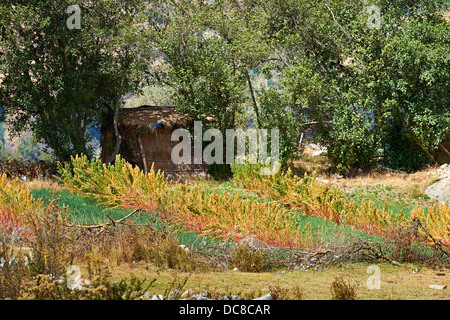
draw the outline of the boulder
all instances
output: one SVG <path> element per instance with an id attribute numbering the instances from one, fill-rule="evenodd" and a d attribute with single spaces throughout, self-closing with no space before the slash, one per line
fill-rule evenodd
<path id="1" fill-rule="evenodd" d="M 441 177 L 433 184 L 426 189 L 425 192 L 429 197 L 433 199 L 437 199 L 441 204 L 444 204 L 448 200 L 450 205 L 450 175 L 446 175 Z"/>
<path id="2" fill-rule="evenodd" d="M 272 294 L 270 292 L 269 294 L 262 296 L 258 298 L 252 299 L 255 300 L 273 300 Z"/>

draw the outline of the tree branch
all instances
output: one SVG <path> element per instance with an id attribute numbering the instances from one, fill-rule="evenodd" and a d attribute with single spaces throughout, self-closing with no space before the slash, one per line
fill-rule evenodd
<path id="1" fill-rule="evenodd" d="M 108 214 L 107 217 L 108 217 L 110 221 L 106 223 L 102 224 L 90 225 L 68 225 L 68 227 L 74 227 L 91 230 L 93 229 L 97 229 L 101 228 L 104 229 L 109 226 L 112 225 L 114 226 L 121 223 L 125 220 L 131 217 L 138 212 L 142 211 L 142 209 L 140 208 L 138 208 L 126 216 L 118 220 L 116 220 L 112 219 Z"/>

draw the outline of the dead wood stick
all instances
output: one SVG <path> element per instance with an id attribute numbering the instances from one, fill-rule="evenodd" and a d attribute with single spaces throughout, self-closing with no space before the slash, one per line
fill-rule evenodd
<path id="1" fill-rule="evenodd" d="M 326 254 L 332 252 L 332 250 L 326 250 L 322 251 L 318 251 L 314 253 L 310 256 L 310 258 L 314 257 L 320 254 L 323 254 L 321 255 Z"/>
<path id="2" fill-rule="evenodd" d="M 416 217 L 415 219 L 414 217 L 414 222 L 418 223 L 417 224 L 426 234 L 433 242 L 436 248 L 440 250 L 442 253 L 448 255 L 446 256 L 450 256 L 450 255 L 447 251 L 442 248 L 442 245 L 446 245 L 440 241 L 436 240 L 428 231 L 422 223 L 420 219 Z"/>
<path id="3" fill-rule="evenodd" d="M 126 216 L 118 220 L 115 220 L 111 218 L 111 217 L 107 215 L 107 216 L 111 221 L 108 222 L 103 224 L 91 225 L 69 225 L 69 227 L 76 227 L 90 230 L 91 229 L 96 229 L 100 228 L 104 229 L 104 228 L 109 226 L 112 225 L 120 224 L 123 221 L 129 218 L 138 212 L 142 210 L 141 208 L 138 208 Z"/>
<path id="4" fill-rule="evenodd" d="M 113 226 L 115 226 L 116 222 L 114 219 L 112 219 L 107 213 L 106 217 L 107 215 L 107 218 L 109 218 Z"/>
<path id="5" fill-rule="evenodd" d="M 445 147 L 442 143 L 440 144 L 439 145 L 444 152 L 450 157 L 450 153 L 447 149 L 446 147 L 445 149 Z"/>
<path id="6" fill-rule="evenodd" d="M 385 255 L 381 252 L 377 251 L 370 243 L 362 239 L 360 239 L 366 246 L 365 248 L 370 250 L 375 256 L 382 259 L 383 260 L 387 261 L 396 266 L 402 267 L 409 268 L 409 266 L 399 263 L 391 259 Z"/>
<path id="7" fill-rule="evenodd" d="M 428 151 L 418 140 L 412 133 L 411 136 L 416 143 L 427 155 L 433 162 L 434 163 L 436 164 L 437 163 L 435 159 Z"/>
<path id="8" fill-rule="evenodd" d="M 147 162 L 145 154 L 145 150 L 143 144 L 141 135 L 139 132 L 138 137 L 138 141 L 140 148 L 141 155 L 142 159 L 144 172 L 147 172 L 148 170 L 147 166 Z"/>

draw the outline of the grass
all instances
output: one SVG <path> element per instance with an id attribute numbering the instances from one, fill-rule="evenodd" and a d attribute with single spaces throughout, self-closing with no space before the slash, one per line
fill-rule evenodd
<path id="1" fill-rule="evenodd" d="M 331 285 L 336 277 L 350 278 L 355 285 L 358 299 L 365 300 L 446 300 L 450 299 L 449 289 L 439 290 L 430 289 L 428 285 L 435 284 L 449 285 L 450 281 L 450 272 L 446 270 L 434 270 L 426 268 L 416 270 L 413 265 L 411 269 L 398 267 L 388 264 L 376 264 L 380 269 L 381 285 L 380 289 L 371 289 L 367 288 L 367 282 L 372 273 L 368 273 L 369 263 L 355 263 L 331 267 L 321 271 L 310 270 L 306 271 L 294 270 L 286 270 L 285 274 L 278 271 L 255 273 L 230 271 L 193 273 L 177 273 L 178 279 L 188 278 L 184 289 L 192 289 L 198 292 L 204 292 L 208 289 L 224 293 L 231 293 L 245 295 L 263 295 L 269 293 L 269 287 L 278 286 L 285 288 L 292 288 L 299 285 L 304 300 L 330 300 L 332 296 L 330 290 Z M 160 270 L 155 267 L 134 265 L 129 266 L 123 265 L 113 270 L 113 276 L 117 279 L 128 277 L 131 273 L 141 278 L 157 278 L 152 293 L 157 294 L 162 294 L 166 291 L 174 277 L 174 272 L 170 270 Z"/>
<path id="2" fill-rule="evenodd" d="M 99 205 L 98 201 L 81 196 L 68 190 L 39 189 L 35 189 L 31 191 L 31 193 L 35 199 L 43 198 L 44 203 L 49 203 L 56 198 L 58 199 L 54 203 L 61 206 L 65 205 L 70 207 L 70 217 L 73 222 L 84 225 L 99 224 L 109 222 L 107 215 L 116 220 L 120 219 L 130 213 L 133 210 L 120 208 L 109 208 Z M 148 212 L 143 212 L 135 215 L 131 218 L 133 222 L 138 224 L 155 223 L 155 216 Z M 156 222 L 155 227 L 158 226 Z"/>
<path id="3" fill-rule="evenodd" d="M 364 232 L 350 226 L 339 225 L 335 222 L 319 217 L 311 216 L 302 211 L 298 210 L 292 209 L 293 214 L 298 218 L 294 222 L 302 226 L 310 224 L 314 239 L 321 239 L 316 242 L 324 244 L 327 243 L 332 243 L 338 238 L 344 239 L 354 236 L 358 236 L 377 241 L 382 241 L 383 239 L 375 235 L 370 235 Z M 201 184 L 206 193 L 226 194 L 235 197 L 239 195 L 240 198 L 245 200 L 248 199 L 252 201 L 257 200 L 261 202 L 270 202 L 274 200 L 269 197 L 262 197 L 250 190 L 236 188 L 231 181 L 203 181 Z"/>
<path id="4" fill-rule="evenodd" d="M 30 192 L 35 199 L 41 198 L 46 205 L 56 198 L 55 204 L 61 206 L 69 206 L 70 218 L 74 223 L 82 225 L 92 225 L 105 223 L 109 221 L 108 215 L 115 220 L 117 220 L 129 214 L 133 210 L 125 208 L 110 208 L 100 205 L 98 201 L 61 188 L 56 190 L 50 189 L 35 189 Z M 209 244 L 216 240 L 206 237 L 201 237 L 197 234 L 183 228 L 179 229 L 177 228 L 175 234 L 180 243 L 192 248 L 198 247 L 200 243 Z M 145 210 L 134 215 L 130 219 L 133 223 L 143 225 L 149 225 L 154 229 L 161 230 L 163 226 L 170 227 L 170 225 L 160 220 L 157 214 Z"/>
<path id="5" fill-rule="evenodd" d="M 111 270 L 114 279 L 119 280 L 130 276 L 130 273 L 140 278 L 157 279 L 152 289 L 154 294 L 164 294 L 169 290 L 175 276 L 179 279 L 187 279 L 184 289 L 193 289 L 199 292 L 207 290 L 227 294 L 233 293 L 253 297 L 269 293 L 269 288 L 300 288 L 302 298 L 307 300 L 332 299 L 330 288 L 335 280 L 342 277 L 351 279 L 355 286 L 358 299 L 400 299 L 404 300 L 417 299 L 445 300 L 450 298 L 448 290 L 432 290 L 428 286 L 432 284 L 448 285 L 450 281 L 450 270 L 434 270 L 410 264 L 410 268 L 403 268 L 382 263 L 377 265 L 381 270 L 381 290 L 370 290 L 366 284 L 371 274 L 367 273 L 368 264 L 358 263 L 327 266 L 323 271 L 292 269 L 272 269 L 258 273 L 213 269 L 189 273 L 172 270 L 141 261 L 132 264 L 124 263 L 113 266 Z M 372 200 L 376 205 L 385 206 L 396 214 L 403 212 L 408 214 L 419 202 L 426 210 L 432 202 L 423 195 L 424 186 L 432 182 L 434 176 L 423 172 L 404 177 L 399 174 L 392 174 L 369 176 L 361 178 L 328 178 L 328 183 L 339 186 L 346 194 L 357 202 Z M 115 219 L 121 218 L 131 212 L 132 208 L 107 207 L 100 204 L 100 200 L 96 200 L 68 190 L 58 184 L 54 185 L 44 182 L 37 183 L 27 182 L 33 197 L 47 204 L 57 197 L 55 204 L 69 206 L 71 220 L 79 224 L 96 224 L 108 222 L 108 215 Z M 317 216 L 311 216 L 297 208 L 286 208 L 293 217 L 292 223 L 304 226 L 309 225 L 312 238 L 316 239 L 316 244 L 334 244 L 354 236 L 369 238 L 377 242 L 383 242 L 382 238 L 368 234 L 356 228 Z M 225 195 L 234 199 L 262 203 L 269 203 L 275 201 L 269 196 L 260 194 L 257 190 L 236 188 L 232 181 L 201 181 L 195 183 L 199 184 L 206 195 Z M 202 242 L 210 243 L 218 240 L 183 229 L 177 229 L 176 235 L 182 243 L 193 249 Z M 152 208 L 133 216 L 132 221 L 138 224 L 153 224 L 155 228 L 159 228 L 164 224 Z M 424 185 L 416 180 L 422 178 Z"/>

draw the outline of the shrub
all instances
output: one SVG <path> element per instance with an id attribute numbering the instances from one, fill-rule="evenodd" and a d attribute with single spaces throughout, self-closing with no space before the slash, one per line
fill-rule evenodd
<path id="1" fill-rule="evenodd" d="M 267 264 L 268 256 L 266 250 L 262 249 L 258 249 L 252 248 L 247 245 L 242 245 L 240 244 L 235 247 L 232 252 L 232 264 L 241 271 L 246 272 L 260 272 L 264 270 Z"/>
<path id="2" fill-rule="evenodd" d="M 273 300 L 303 300 L 303 295 L 302 291 L 299 286 L 294 286 L 290 288 L 282 287 L 278 285 L 274 286 L 270 286 L 269 289 Z"/>
<path id="3" fill-rule="evenodd" d="M 413 171 L 419 169 L 430 162 L 430 160 L 424 151 L 412 140 L 407 138 L 399 126 L 392 126 L 386 140 L 385 155 L 386 166 L 390 168 L 407 171 Z"/>
<path id="4" fill-rule="evenodd" d="M 334 281 L 332 282 L 331 287 L 332 300 L 357 300 L 357 298 L 356 287 L 343 277 L 341 275 L 340 277 L 336 277 Z"/>
<path id="5" fill-rule="evenodd" d="M 60 180 L 76 191 L 89 195 L 107 205 L 130 207 L 135 208 L 139 207 L 145 210 L 153 210 L 157 208 L 161 208 L 160 212 L 166 214 L 171 221 L 182 225 L 193 231 L 207 235 L 230 237 L 235 240 L 251 235 L 257 235 L 263 242 L 285 246 L 302 246 L 302 235 L 304 231 L 295 221 L 295 216 L 276 203 L 263 203 L 256 201 L 244 200 L 239 197 L 206 193 L 199 183 L 191 183 L 179 184 L 166 180 L 161 172 L 155 173 L 152 168 L 147 174 L 118 157 L 114 165 L 105 166 L 98 160 L 88 161 L 86 157 L 75 157 L 70 164 L 63 165 L 59 164 Z"/>

